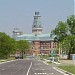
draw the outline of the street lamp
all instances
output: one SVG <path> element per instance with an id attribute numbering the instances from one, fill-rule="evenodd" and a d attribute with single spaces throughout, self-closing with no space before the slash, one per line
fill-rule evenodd
<path id="1" fill-rule="evenodd" d="M 49 44 L 50 45 L 51 45 L 50 42 L 51 44 L 52 38 L 52 34 L 51 32 L 50 37 L 51 41 L 49 40 L 50 41 Z M 50 52 L 51 54 L 51 49 Z M 50 49 L 50 46 L 49 47 Z"/>
<path id="2" fill-rule="evenodd" d="M 51 54 L 50 61 L 54 61 L 53 52 L 53 48 L 50 52 Z M 50 36 L 51 42 L 52 40 L 52 36 L 53 34 L 51 32 Z"/>

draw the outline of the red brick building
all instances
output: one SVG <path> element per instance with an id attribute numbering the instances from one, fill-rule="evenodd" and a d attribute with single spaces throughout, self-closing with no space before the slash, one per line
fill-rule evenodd
<path id="1" fill-rule="evenodd" d="M 37 55 L 35 54 L 48 54 L 57 47 L 57 43 L 55 41 L 54 43 L 54 38 L 55 36 L 51 34 L 43 34 L 43 29 L 41 23 L 41 19 L 40 21 L 41 17 L 39 14 L 39 12 L 35 12 L 33 23 L 32 29 L 32 33 L 30 34 L 20 34 L 20 32 L 16 29 L 18 31 L 13 31 L 13 37 L 17 40 L 25 40 L 29 41 L 29 42 L 31 46 L 31 52 L 32 50 L 33 54 Z"/>

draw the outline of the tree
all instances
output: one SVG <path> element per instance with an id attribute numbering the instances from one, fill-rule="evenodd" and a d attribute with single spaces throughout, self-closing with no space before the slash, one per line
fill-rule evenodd
<path id="1" fill-rule="evenodd" d="M 8 58 L 8 57 L 15 49 L 15 40 L 13 39 L 9 36 L 2 32 L 0 32 L 0 58 Z"/>
<path id="2" fill-rule="evenodd" d="M 58 44 L 59 52 L 59 56 L 60 54 L 60 47 L 62 50 L 62 44 L 64 39 L 67 35 L 68 30 L 67 29 L 67 24 L 61 21 L 60 20 L 58 24 L 55 29 L 55 30 L 52 31 L 53 34 L 57 36 L 54 38 L 54 42 L 57 42 Z"/>
<path id="3" fill-rule="evenodd" d="M 68 17 L 67 22 L 68 29 L 70 37 L 70 41 L 69 39 L 70 43 L 69 56 L 69 58 L 71 53 L 74 54 L 75 52 L 75 16 L 74 15 L 70 15 L 72 16 Z"/>
<path id="4" fill-rule="evenodd" d="M 71 16 L 67 18 L 67 22 L 66 23 L 62 22 L 59 21 L 58 25 L 57 26 L 53 31 L 53 34 L 57 35 L 56 36 L 55 40 L 62 45 L 63 46 L 61 46 L 63 51 L 66 51 L 68 54 L 70 60 L 70 56 L 71 52 L 73 55 L 75 52 L 75 16 L 73 15 L 71 15 Z M 64 49 L 65 50 L 63 50 L 63 49 Z"/>
<path id="5" fill-rule="evenodd" d="M 59 42 L 62 42 L 63 40 L 67 35 L 68 30 L 67 29 L 67 24 L 61 21 L 60 20 L 58 24 L 55 29 L 55 30 L 52 31 L 53 34 L 57 36 L 56 37 L 55 40 L 57 38 Z"/>
<path id="6" fill-rule="evenodd" d="M 22 58 L 23 60 L 23 53 L 27 50 L 29 50 L 29 43 L 27 41 L 23 40 L 19 40 L 18 42 L 17 40 L 17 49 L 21 51 Z"/>
<path id="7" fill-rule="evenodd" d="M 75 35 L 75 16 L 74 15 L 70 15 L 72 16 L 68 17 L 67 22 L 68 29 L 70 33 L 71 34 Z"/>
<path id="8" fill-rule="evenodd" d="M 63 43 L 64 41 L 63 46 L 65 49 L 64 49 L 68 55 L 68 58 L 70 58 L 70 54 L 74 54 L 75 52 L 75 35 L 69 35 L 64 39 Z"/>

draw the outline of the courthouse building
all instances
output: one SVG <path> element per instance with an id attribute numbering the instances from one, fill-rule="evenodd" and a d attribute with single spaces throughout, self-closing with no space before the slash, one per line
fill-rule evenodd
<path id="1" fill-rule="evenodd" d="M 32 54 L 48 54 L 53 50 L 56 48 L 57 44 L 58 43 L 54 42 L 54 36 L 53 35 L 49 33 L 50 34 L 44 34 L 43 32 L 43 28 L 41 22 L 40 18 L 41 20 L 41 15 L 40 17 L 39 12 L 35 12 L 35 16 L 34 14 L 33 18 L 34 16 L 32 28 L 32 33 L 30 34 L 21 34 L 23 33 L 18 31 L 20 30 L 16 29 L 13 31 L 13 35 L 14 39 L 18 41 L 19 40 L 26 40 L 30 43 L 32 52 L 34 53 Z"/>

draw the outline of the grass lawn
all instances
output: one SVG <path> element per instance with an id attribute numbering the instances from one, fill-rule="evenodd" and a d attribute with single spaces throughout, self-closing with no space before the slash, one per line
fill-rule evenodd
<path id="1" fill-rule="evenodd" d="M 40 59 L 49 59 L 50 57 L 51 56 L 45 55 L 40 55 Z"/>
<path id="2" fill-rule="evenodd" d="M 51 64 L 53 62 L 48 62 L 46 63 Z"/>
<path id="3" fill-rule="evenodd" d="M 75 74 L 75 65 L 68 65 L 64 66 L 57 66 L 60 68 L 68 72 Z"/>

